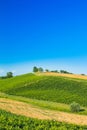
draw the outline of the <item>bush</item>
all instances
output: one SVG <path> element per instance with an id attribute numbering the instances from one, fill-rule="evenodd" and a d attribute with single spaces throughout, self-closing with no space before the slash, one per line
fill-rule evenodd
<path id="1" fill-rule="evenodd" d="M 80 105 L 78 103 L 74 102 L 72 103 L 71 103 L 70 107 L 72 112 L 79 112 L 80 110 Z"/>

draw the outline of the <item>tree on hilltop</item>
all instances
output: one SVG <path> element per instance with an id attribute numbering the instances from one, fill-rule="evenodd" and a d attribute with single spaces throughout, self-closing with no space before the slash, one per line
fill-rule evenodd
<path id="1" fill-rule="evenodd" d="M 38 69 L 39 72 L 43 72 L 43 68 L 41 67 L 39 68 Z"/>
<path id="2" fill-rule="evenodd" d="M 33 72 L 38 72 L 38 69 L 35 65 L 33 68 Z"/>
<path id="3" fill-rule="evenodd" d="M 49 70 L 47 69 L 44 71 L 49 72 Z"/>

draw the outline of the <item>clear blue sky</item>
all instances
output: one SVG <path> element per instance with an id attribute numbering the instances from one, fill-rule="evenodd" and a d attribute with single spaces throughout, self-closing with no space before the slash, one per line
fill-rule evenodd
<path id="1" fill-rule="evenodd" d="M 4 67 L 10 71 L 11 67 L 18 69 L 16 65 L 23 67 L 22 65 L 24 64 L 33 63 L 32 65 L 41 65 L 46 67 L 46 63 L 47 63 L 47 67 L 52 68 L 50 65 L 54 65 L 54 69 L 57 68 L 59 69 L 65 66 L 64 65 L 69 67 L 71 64 L 73 72 L 79 73 L 85 70 L 86 74 L 87 72 L 86 68 L 87 64 L 87 11 L 87 1 L 85 0 L 0 0 L 0 70 L 2 71 Z M 56 66 L 61 63 L 60 68 Z M 28 70 L 28 67 L 26 71 L 24 69 L 23 73 Z M 79 66 L 84 69 L 79 68 Z"/>

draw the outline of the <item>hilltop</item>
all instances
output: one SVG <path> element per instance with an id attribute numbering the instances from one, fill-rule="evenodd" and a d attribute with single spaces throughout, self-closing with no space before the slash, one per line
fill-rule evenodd
<path id="1" fill-rule="evenodd" d="M 71 78 L 82 79 L 86 79 L 87 81 L 87 76 L 86 75 L 74 74 L 69 74 L 65 73 L 67 74 L 61 73 L 49 72 L 46 72 L 42 73 L 37 73 L 37 75 L 41 75 L 50 76 L 59 76 Z"/>

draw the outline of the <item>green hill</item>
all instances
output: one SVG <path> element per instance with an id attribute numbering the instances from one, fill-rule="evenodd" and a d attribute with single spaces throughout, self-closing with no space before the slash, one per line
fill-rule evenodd
<path id="1" fill-rule="evenodd" d="M 24 74 L 26 75 L 17 76 L 12 78 L 6 79 L 0 79 L 0 91 L 5 93 L 13 95 L 22 96 L 29 98 L 43 100 L 51 101 L 56 102 L 69 104 L 73 102 L 74 101 L 79 103 L 83 106 L 86 106 L 87 108 L 87 80 L 80 79 L 76 79 L 67 77 L 57 76 L 46 76 L 30 74 Z"/>

